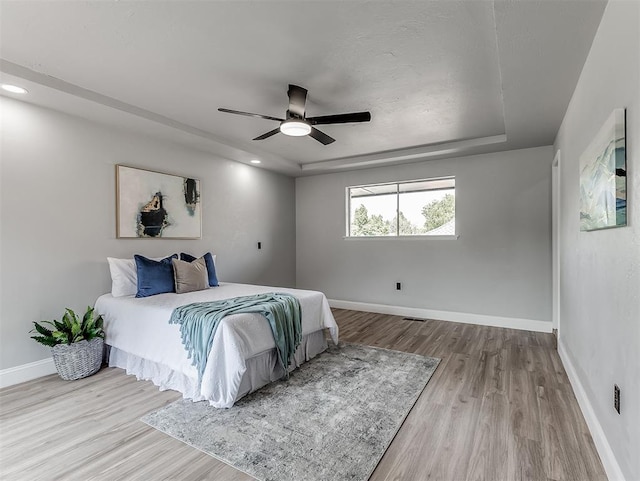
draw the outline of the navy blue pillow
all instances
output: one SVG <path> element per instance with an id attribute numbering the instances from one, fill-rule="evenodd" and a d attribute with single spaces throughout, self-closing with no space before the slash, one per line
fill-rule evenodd
<path id="1" fill-rule="evenodd" d="M 160 261 L 155 261 L 140 255 L 134 255 L 137 272 L 137 289 L 136 298 L 146 297 L 169 292 L 175 292 L 175 283 L 172 259 L 177 257 L 177 253 Z"/>
<path id="2" fill-rule="evenodd" d="M 219 285 L 216 273 L 215 266 L 212 254 L 208 252 L 204 255 L 205 263 L 207 268 L 210 287 L 215 287 Z M 192 262 L 198 258 L 186 253 L 180 253 L 180 259 L 187 262 Z"/>

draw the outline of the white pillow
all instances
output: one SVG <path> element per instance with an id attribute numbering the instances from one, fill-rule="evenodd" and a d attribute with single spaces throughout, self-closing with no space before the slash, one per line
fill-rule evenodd
<path id="1" fill-rule="evenodd" d="M 112 288 L 111 293 L 113 297 L 118 297 L 134 295 L 137 293 L 137 271 L 136 264 L 134 259 L 122 259 L 107 257 L 112 280 Z M 169 256 L 158 258 L 150 258 L 153 260 L 159 261 Z"/>

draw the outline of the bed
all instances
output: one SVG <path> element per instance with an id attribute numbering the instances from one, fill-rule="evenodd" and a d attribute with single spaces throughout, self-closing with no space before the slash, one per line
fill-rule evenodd
<path id="1" fill-rule="evenodd" d="M 267 384 L 281 378 L 284 373 L 278 362 L 274 339 L 267 321 L 262 315 L 250 313 L 230 315 L 222 320 L 215 335 L 202 380 L 199 387 L 197 369 L 191 364 L 181 340 L 179 326 L 168 322 L 172 312 L 178 306 L 196 302 L 203 302 L 271 292 L 289 293 L 299 300 L 302 312 L 302 342 L 296 351 L 290 367 L 294 368 L 314 357 L 327 348 L 326 329 L 334 343 L 338 343 L 338 329 L 325 296 L 322 292 L 242 284 L 222 283 L 218 287 L 182 294 L 168 293 L 142 298 L 132 296 L 116 297 L 106 293 L 97 299 L 95 306 L 96 312 L 104 316 L 105 342 L 109 349 L 108 360 L 109 366 L 121 368 L 141 379 L 151 381 L 163 390 L 169 389 L 181 392 L 184 398 L 196 401 L 208 401 L 213 407 L 230 408 L 237 400 Z"/>

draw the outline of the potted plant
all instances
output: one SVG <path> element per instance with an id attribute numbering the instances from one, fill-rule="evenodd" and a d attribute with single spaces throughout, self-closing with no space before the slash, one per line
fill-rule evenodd
<path id="1" fill-rule="evenodd" d="M 30 336 L 36 341 L 47 346 L 51 347 L 54 363 L 61 378 L 65 380 L 73 380 L 90 376 L 99 370 L 102 363 L 104 342 L 103 320 L 101 315 L 94 319 L 94 311 L 93 307 L 88 307 L 81 321 L 72 309 L 67 308 L 61 320 L 45 321 L 39 323 L 34 321 L 34 328 L 31 332 L 35 332 L 40 335 Z"/>

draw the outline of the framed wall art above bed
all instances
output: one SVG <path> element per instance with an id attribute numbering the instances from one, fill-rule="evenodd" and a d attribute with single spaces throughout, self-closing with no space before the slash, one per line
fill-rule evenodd
<path id="1" fill-rule="evenodd" d="M 200 180 L 122 165 L 116 165 L 116 238 L 158 238 L 181 239 L 201 239 L 201 223 Z"/>

